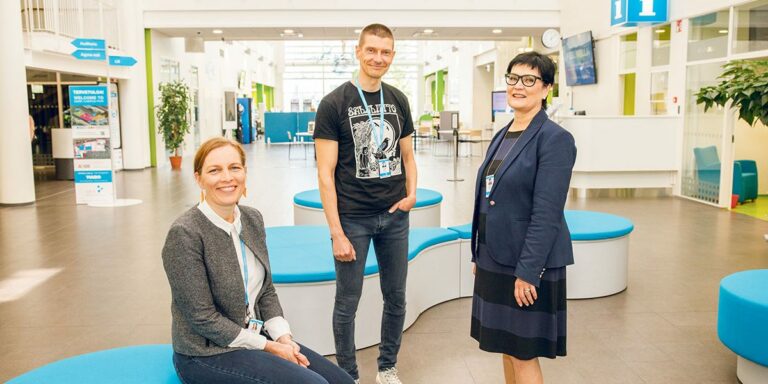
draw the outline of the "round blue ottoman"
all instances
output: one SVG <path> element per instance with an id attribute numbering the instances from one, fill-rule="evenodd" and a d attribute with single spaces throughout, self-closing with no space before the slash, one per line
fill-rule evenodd
<path id="1" fill-rule="evenodd" d="M 440 208 L 443 197 L 440 193 L 434 190 L 419 188 L 417 190 L 417 200 L 409 218 L 411 227 L 439 227 L 441 218 L 440 213 Z M 294 225 L 326 225 L 327 223 L 322 208 L 322 204 L 318 188 L 298 193 L 294 196 Z"/>
<path id="2" fill-rule="evenodd" d="M 760 383 L 768 383 L 768 269 L 737 272 L 721 279 L 719 291 L 718 320 L 717 326 L 719 339 L 737 355 L 737 375 L 740 381 L 745 384 Z"/>
<path id="3" fill-rule="evenodd" d="M 161 345 L 145 345 L 125 347 L 90 353 L 69 358 L 48 364 L 10 380 L 7 384 L 34 384 L 45 383 L 68 384 L 180 384 L 172 362 L 172 347 L 166 344 Z"/>

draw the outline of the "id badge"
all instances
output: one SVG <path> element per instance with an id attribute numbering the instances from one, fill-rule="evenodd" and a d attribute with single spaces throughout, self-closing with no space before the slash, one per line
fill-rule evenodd
<path id="1" fill-rule="evenodd" d="M 254 331 L 259 335 L 261 331 L 263 326 L 263 321 L 254 319 L 250 319 L 248 322 L 247 329 Z"/>
<path id="2" fill-rule="evenodd" d="M 489 198 L 494 182 L 494 175 L 487 175 L 485 178 L 485 198 Z"/>
<path id="3" fill-rule="evenodd" d="M 379 161 L 378 159 L 379 165 L 379 177 L 382 178 L 386 178 L 391 176 L 390 164 L 390 160 L 388 159 L 380 159 Z"/>

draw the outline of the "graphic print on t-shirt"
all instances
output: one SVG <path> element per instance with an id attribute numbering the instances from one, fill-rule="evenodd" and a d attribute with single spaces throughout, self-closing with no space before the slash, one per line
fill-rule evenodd
<path id="1" fill-rule="evenodd" d="M 379 130 L 380 122 L 380 104 L 369 106 L 373 119 L 369 122 L 369 116 L 363 106 L 349 107 L 348 111 L 349 123 L 354 141 L 356 169 L 356 177 L 360 179 L 379 178 L 379 160 L 386 159 L 390 161 L 391 176 L 402 174 L 401 162 L 398 143 L 402 130 L 400 126 L 395 105 L 391 104 L 384 104 L 384 130 Z M 379 135 L 381 132 L 381 140 L 378 144 L 374 135 Z"/>

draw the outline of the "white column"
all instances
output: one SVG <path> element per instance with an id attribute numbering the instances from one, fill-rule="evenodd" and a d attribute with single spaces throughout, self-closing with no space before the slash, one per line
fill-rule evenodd
<path id="1" fill-rule="evenodd" d="M 120 34 L 120 49 L 127 54 L 136 58 L 137 63 L 130 68 L 128 78 L 119 81 L 123 160 L 125 169 L 142 169 L 150 166 L 150 151 L 148 123 L 144 33 L 140 8 L 142 2 L 126 1 L 119 1 L 118 6 L 118 18 Z"/>
<path id="2" fill-rule="evenodd" d="M 24 52 L 21 19 L 21 9 L 18 2 L 10 1 L 0 1 L 0 50 L 5 58 L 0 60 L 0 108 L 0 170 L 0 204 L 26 204 L 35 202 L 35 194 L 31 148 L 31 141 L 29 131 L 25 65 L 23 60 Z"/>

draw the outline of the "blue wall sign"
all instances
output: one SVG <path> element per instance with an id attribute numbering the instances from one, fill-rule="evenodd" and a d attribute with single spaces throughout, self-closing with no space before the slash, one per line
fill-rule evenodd
<path id="1" fill-rule="evenodd" d="M 106 51 L 102 50 L 77 50 L 72 53 L 72 56 L 80 60 L 93 60 L 102 61 L 106 60 Z"/>
<path id="2" fill-rule="evenodd" d="M 92 39 L 78 38 L 73 40 L 72 40 L 71 44 L 75 47 L 79 49 L 93 49 L 104 50 L 106 49 L 105 40 L 101 39 Z"/>
<path id="3" fill-rule="evenodd" d="M 69 86 L 69 94 L 70 106 L 108 106 L 107 90 L 107 86 Z"/>
<path id="4" fill-rule="evenodd" d="M 668 21 L 669 13 L 669 0 L 611 0 L 611 26 L 634 26 L 640 23 L 659 23 Z"/>
<path id="5" fill-rule="evenodd" d="M 128 56 L 109 56 L 109 65 L 116 66 L 132 66 L 136 64 L 137 62 L 135 58 Z"/>

